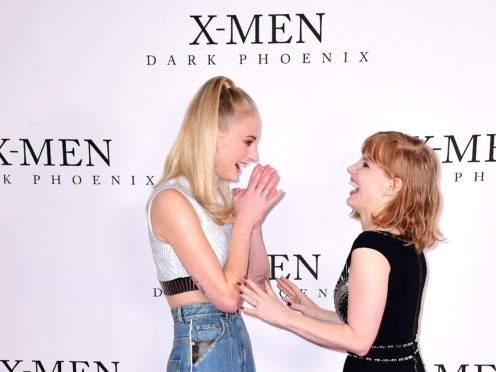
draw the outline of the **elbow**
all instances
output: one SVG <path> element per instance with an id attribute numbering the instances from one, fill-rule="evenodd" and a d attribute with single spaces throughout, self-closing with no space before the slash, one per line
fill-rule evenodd
<path id="1" fill-rule="evenodd" d="M 359 356 L 364 356 L 368 354 L 371 348 L 373 342 L 371 342 L 363 340 L 364 341 L 360 341 L 349 350 L 350 351 Z"/>
<path id="2" fill-rule="evenodd" d="M 220 301 L 218 304 L 214 303 L 215 306 L 221 311 L 227 313 L 235 313 L 237 310 L 238 312 L 239 304 L 238 300 L 234 301 L 230 300 L 228 301 Z"/>
<path id="3" fill-rule="evenodd" d="M 219 310 L 223 312 L 230 313 L 235 313 L 239 309 L 240 298 L 238 294 L 233 292 L 234 291 L 229 291 L 229 293 L 220 293 L 214 296 L 210 300 L 215 307 Z"/>

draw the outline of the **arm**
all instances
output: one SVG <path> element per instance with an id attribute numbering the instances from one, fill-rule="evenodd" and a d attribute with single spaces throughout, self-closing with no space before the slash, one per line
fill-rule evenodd
<path id="1" fill-rule="evenodd" d="M 315 303 L 292 282 L 288 279 L 284 277 L 276 278 L 278 289 L 284 294 L 281 298 L 291 310 L 300 312 L 302 314 L 312 318 L 324 321 L 336 323 L 342 323 L 336 313 L 322 308 Z"/>
<path id="2" fill-rule="evenodd" d="M 390 268 L 388 261 L 383 255 L 374 250 L 366 248 L 360 248 L 353 251 L 349 283 L 348 324 L 342 324 L 333 323 L 316 319 L 297 313 L 289 311 L 277 298 L 267 282 L 265 292 L 256 287 L 248 279 L 247 286 L 243 286 L 243 293 L 242 297 L 250 303 L 256 306 L 252 309 L 242 309 L 247 313 L 260 318 L 270 323 L 289 330 L 311 341 L 324 346 L 353 352 L 359 355 L 366 355 L 377 335 L 384 310 L 387 296 L 388 279 Z"/>
<path id="3" fill-rule="evenodd" d="M 223 311 L 232 312 L 237 310 L 239 299 L 234 283 L 246 275 L 251 232 L 254 225 L 263 218 L 272 205 L 277 202 L 279 197 L 269 201 L 260 196 L 261 191 L 271 179 L 272 175 L 270 169 L 262 171 L 260 166 L 253 173 L 245 195 L 237 199 L 236 220 L 233 225 L 229 245 L 229 253 L 223 269 L 219 264 L 218 260 L 202 230 L 198 216 L 189 202 L 178 190 L 168 189 L 161 192 L 153 199 L 151 206 L 151 223 L 154 234 L 161 240 L 171 245 L 188 273 L 192 276 L 204 292 L 206 297 L 218 308 Z"/>
<path id="4" fill-rule="evenodd" d="M 255 282 L 260 286 L 263 286 L 264 281 L 269 279 L 269 266 L 266 249 L 265 248 L 261 227 L 262 226 L 258 225 L 253 228 L 251 233 L 250 248 L 249 257 L 248 272 L 247 276 Z"/>
<path id="5" fill-rule="evenodd" d="M 269 279 L 269 265 L 261 227 L 263 221 L 261 221 L 253 227 L 251 234 L 247 276 L 257 283 L 262 289 L 264 281 Z M 266 199 L 270 200 L 275 197 L 281 198 L 279 197 L 280 192 L 277 191 L 276 186 L 279 180 L 279 178 L 276 173 L 273 178 L 268 182 L 264 189 L 266 195 Z M 233 189 L 233 195 L 242 195 L 247 190 Z"/>

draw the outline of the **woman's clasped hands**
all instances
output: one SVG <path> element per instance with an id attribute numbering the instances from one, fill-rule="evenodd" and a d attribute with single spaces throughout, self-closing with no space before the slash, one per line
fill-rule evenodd
<path id="1" fill-rule="evenodd" d="M 237 222 L 242 221 L 248 223 L 253 226 L 260 225 L 263 221 L 269 212 L 280 200 L 284 195 L 284 191 L 276 189 L 279 178 L 277 171 L 269 165 L 263 166 L 259 164 L 253 169 L 247 188 L 243 189 L 236 188 L 232 190 L 232 194 L 235 218 Z"/>

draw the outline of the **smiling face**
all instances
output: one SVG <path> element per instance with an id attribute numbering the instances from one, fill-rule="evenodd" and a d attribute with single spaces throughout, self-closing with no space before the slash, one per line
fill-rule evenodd
<path id="1" fill-rule="evenodd" d="M 215 167 L 215 174 L 224 181 L 237 182 L 241 173 L 241 168 L 252 162 L 258 162 L 258 153 L 257 148 L 260 137 L 261 127 L 259 116 L 257 112 L 250 111 L 249 113 L 239 114 L 229 120 L 226 131 L 219 130 L 218 134 Z"/>
<path id="2" fill-rule="evenodd" d="M 371 216 L 382 210 L 385 205 L 394 198 L 398 190 L 398 180 L 388 177 L 384 171 L 365 157 L 362 157 L 358 162 L 350 166 L 347 170 L 351 176 L 350 183 L 354 189 L 351 191 L 346 203 L 355 211 L 359 213 L 362 224 L 365 228 L 369 223 Z"/>

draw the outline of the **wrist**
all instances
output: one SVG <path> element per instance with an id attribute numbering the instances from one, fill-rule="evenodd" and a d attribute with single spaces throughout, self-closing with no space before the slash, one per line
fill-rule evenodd
<path id="1" fill-rule="evenodd" d="M 240 228 L 247 229 L 251 231 L 253 228 L 255 224 L 255 223 L 246 218 L 244 218 L 240 216 L 236 216 L 233 226 L 236 226 Z"/>
<path id="2" fill-rule="evenodd" d="M 288 310 L 287 309 L 285 316 L 281 317 L 279 326 L 280 326 L 285 329 L 291 329 L 293 324 L 299 320 L 297 318 L 302 316 L 301 314 Z"/>
<path id="3" fill-rule="evenodd" d="M 261 223 L 255 223 L 252 227 L 252 235 L 255 234 L 261 234 L 262 230 L 262 228 Z"/>

